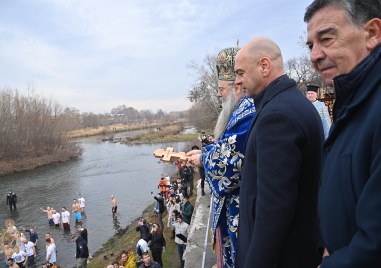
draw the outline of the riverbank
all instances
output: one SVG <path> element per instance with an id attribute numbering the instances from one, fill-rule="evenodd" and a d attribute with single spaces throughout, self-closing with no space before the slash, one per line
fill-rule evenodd
<path id="1" fill-rule="evenodd" d="M 82 148 L 76 147 L 75 146 L 69 150 L 63 150 L 57 151 L 47 155 L 35 156 L 27 156 L 21 159 L 16 159 L 1 161 L 0 164 L 0 176 L 4 176 L 16 173 L 20 173 L 26 171 L 32 170 L 39 167 L 70 161 L 77 159 L 82 153 Z"/>
<path id="2" fill-rule="evenodd" d="M 120 141 L 120 143 L 127 144 L 146 144 L 163 143 L 189 141 L 197 143 L 197 134 L 181 134 L 184 128 L 183 122 L 174 122 L 166 124 L 156 122 L 151 124 L 140 124 L 118 125 L 107 126 L 107 127 L 96 129 L 87 129 L 75 131 L 68 134 L 70 138 L 88 137 L 90 136 L 135 130 L 145 128 L 151 128 L 152 130 L 148 133 L 134 137 L 126 138 Z M 4 176 L 16 173 L 32 170 L 39 167 L 65 162 L 77 159 L 82 153 L 82 148 L 77 147 L 74 143 L 65 150 L 57 151 L 47 155 L 35 156 L 27 156 L 21 159 L 4 160 L 0 162 L 0 176 Z"/>
<path id="3" fill-rule="evenodd" d="M 180 133 L 184 130 L 184 123 L 175 123 L 169 125 L 158 128 L 153 129 L 148 133 L 142 135 L 131 137 L 127 137 L 119 142 L 126 144 L 145 144 L 164 143 L 173 142 L 192 141 L 197 142 L 197 133 L 188 134 L 184 134 Z"/>
<path id="4" fill-rule="evenodd" d="M 124 132 L 128 131 L 144 129 L 151 128 L 158 128 L 172 124 L 178 124 L 182 122 L 166 122 L 158 121 L 156 122 L 143 122 L 145 123 L 140 122 L 127 124 L 115 124 L 106 126 L 102 126 L 95 128 L 88 128 L 77 130 L 71 131 L 67 133 L 67 137 L 72 138 L 80 138 L 100 135 L 113 134 L 120 132 Z"/>

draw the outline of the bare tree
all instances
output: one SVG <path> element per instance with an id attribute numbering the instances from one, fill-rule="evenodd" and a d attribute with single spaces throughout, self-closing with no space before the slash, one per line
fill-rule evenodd
<path id="1" fill-rule="evenodd" d="M 62 116 L 61 123 L 63 128 L 69 130 L 73 130 L 80 129 L 81 127 L 81 117 L 80 113 L 78 109 L 73 107 L 66 107 L 61 115 L 61 118 Z"/>
<path id="2" fill-rule="evenodd" d="M 202 125 L 212 126 L 217 118 L 219 113 L 220 107 L 219 101 L 217 97 L 218 85 L 218 81 L 216 69 L 216 56 L 208 54 L 204 57 L 202 64 L 199 64 L 193 61 L 187 67 L 194 72 L 195 78 L 195 82 L 191 89 L 187 98 L 192 102 L 197 104 L 189 111 L 194 114 L 197 113 L 198 117 L 197 121 L 201 121 L 198 123 Z M 201 113 L 195 110 L 196 108 L 201 109 Z"/>
<path id="3" fill-rule="evenodd" d="M 312 83 L 319 85 L 323 82 L 320 78 L 317 73 L 312 66 L 308 56 L 304 53 L 303 55 L 289 59 L 285 64 L 285 69 L 287 74 L 296 81 L 298 87 L 304 89 L 307 84 Z"/>
<path id="4" fill-rule="evenodd" d="M 188 111 L 188 121 L 199 130 L 209 130 L 213 128 L 215 124 L 216 117 L 212 114 L 210 113 L 210 109 L 204 103 L 198 102 L 200 103 L 195 103 Z M 213 122 L 212 124 L 210 123 Z"/>
<path id="5" fill-rule="evenodd" d="M 50 100 L 45 99 L 36 95 L 26 96 L 19 94 L 17 90 L 6 89 L 0 92 L 0 158 L 7 159 L 17 159 L 29 156 L 39 156 L 52 153 L 61 150 L 70 143 L 65 137 L 66 130 L 63 123 L 62 110 L 60 105 Z"/>
<path id="6" fill-rule="evenodd" d="M 147 109 L 143 110 L 142 110 L 139 112 L 140 116 L 139 116 L 141 119 L 151 123 L 155 118 L 155 114 L 150 110 Z"/>
<path id="7" fill-rule="evenodd" d="M 329 91 L 326 86 L 324 80 L 321 78 L 313 67 L 310 60 L 310 53 L 306 45 L 306 33 L 305 33 L 299 37 L 298 44 L 302 48 L 302 53 L 300 56 L 289 59 L 285 64 L 285 71 L 287 75 L 296 81 L 298 87 L 305 93 L 306 87 L 309 84 L 314 84 L 319 86 L 325 90 L 325 91 Z"/>
<path id="8" fill-rule="evenodd" d="M 189 93 L 188 98 L 191 102 L 200 102 L 205 104 L 210 110 L 214 111 L 217 116 L 218 114 L 220 105 L 217 96 L 218 86 L 218 82 L 216 70 L 216 56 L 208 54 L 204 57 L 203 63 L 199 64 L 193 61 L 187 66 L 194 71 L 196 80 L 195 83 Z"/>

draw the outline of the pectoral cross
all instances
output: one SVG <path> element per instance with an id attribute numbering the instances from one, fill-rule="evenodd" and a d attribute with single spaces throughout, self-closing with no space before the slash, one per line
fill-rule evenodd
<path id="1" fill-rule="evenodd" d="M 187 157 L 185 156 L 185 152 L 174 152 L 174 148 L 170 147 L 168 147 L 164 150 L 165 149 L 158 149 L 154 151 L 154 156 L 157 158 L 162 158 L 160 159 L 164 162 L 173 162 L 178 160 L 187 161 Z"/>

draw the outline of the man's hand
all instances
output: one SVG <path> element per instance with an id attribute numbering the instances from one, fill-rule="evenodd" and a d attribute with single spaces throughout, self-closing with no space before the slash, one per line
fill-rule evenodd
<path id="1" fill-rule="evenodd" d="M 322 257 L 324 258 L 329 256 L 329 253 L 327 249 L 325 247 L 324 249 L 323 256 Z"/>
<path id="2" fill-rule="evenodd" d="M 188 152 L 187 151 L 186 156 L 191 156 L 196 154 L 200 154 L 203 152 L 200 150 L 192 150 Z"/>
<path id="3" fill-rule="evenodd" d="M 201 153 L 197 154 L 192 154 L 188 159 L 189 163 L 193 165 L 193 166 L 202 167 L 201 158 Z M 200 151 L 198 150 L 193 150 L 196 151 Z M 192 150 L 191 152 L 193 152 Z"/>
<path id="4" fill-rule="evenodd" d="M 327 249 L 325 247 L 324 250 L 322 257 L 324 258 L 329 256 L 329 253 Z M 320 268 L 320 264 L 319 266 L 316 268 Z"/>

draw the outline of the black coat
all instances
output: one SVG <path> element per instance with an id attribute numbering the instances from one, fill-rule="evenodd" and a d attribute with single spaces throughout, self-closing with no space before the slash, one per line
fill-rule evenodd
<path id="1" fill-rule="evenodd" d="M 144 240 L 148 241 L 148 237 L 150 233 L 149 227 L 145 224 L 141 225 L 138 225 L 135 230 L 140 232 L 140 239 L 144 239 Z"/>
<path id="2" fill-rule="evenodd" d="M 275 268 L 316 268 L 318 263 L 318 238 L 317 193 L 320 173 L 323 132 L 321 120 L 315 108 L 298 89 L 294 81 L 283 75 L 274 81 L 254 99 L 257 111 L 252 124 L 247 138 L 240 196 L 240 216 L 237 247 L 236 267 Z"/>
<path id="3" fill-rule="evenodd" d="M 89 253 L 86 241 L 85 240 L 82 236 L 78 236 L 77 240 L 76 241 L 76 258 L 87 258 L 89 257 Z"/>
<path id="4" fill-rule="evenodd" d="M 17 201 L 17 195 L 14 193 L 8 193 L 7 196 L 6 201 L 7 199 L 7 205 L 16 203 Z"/>
<path id="5" fill-rule="evenodd" d="M 163 234 L 154 232 L 156 233 L 150 233 L 147 238 L 147 242 L 150 241 L 151 241 L 150 246 L 151 251 L 154 252 L 162 252 L 164 246 L 165 248 L 166 244 L 166 241 L 163 235 Z"/>
<path id="6" fill-rule="evenodd" d="M 333 112 L 334 125 L 324 145 L 324 161 L 321 186 L 319 192 L 319 216 L 324 246 L 328 249 L 330 256 L 323 259 L 321 267 L 328 268 L 344 267 L 349 268 L 377 268 L 381 267 L 381 140 L 381 45 L 348 74 L 339 76 L 334 79 L 336 95 L 337 96 Z"/>
<path id="7" fill-rule="evenodd" d="M 184 204 L 181 204 L 180 206 L 182 213 L 183 221 L 188 224 L 190 224 L 194 208 L 192 204 L 188 201 Z"/>

